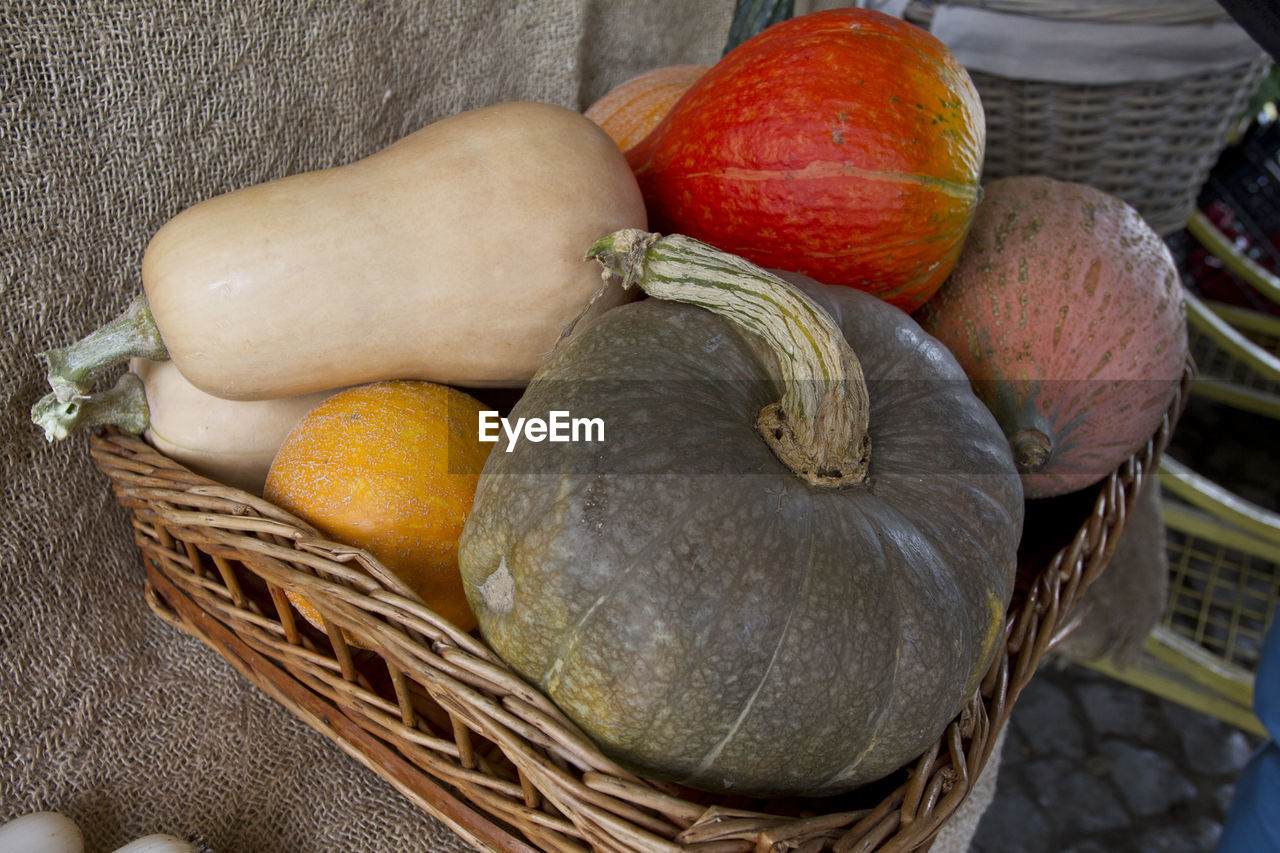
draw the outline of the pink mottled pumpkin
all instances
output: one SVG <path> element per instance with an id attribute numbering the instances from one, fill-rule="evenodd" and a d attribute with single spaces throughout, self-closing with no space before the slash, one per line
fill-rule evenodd
<path id="1" fill-rule="evenodd" d="M 1178 272 L 1166 245 L 1131 206 L 1093 187 L 1034 176 L 1019 176 L 987 183 L 964 249 L 948 281 L 915 317 L 924 328 L 950 347 L 1010 440 L 1028 498 L 1048 497 L 1084 488 L 1102 479 L 1145 442 L 1157 428 L 1179 385 L 1187 352 L 1185 309 Z"/>

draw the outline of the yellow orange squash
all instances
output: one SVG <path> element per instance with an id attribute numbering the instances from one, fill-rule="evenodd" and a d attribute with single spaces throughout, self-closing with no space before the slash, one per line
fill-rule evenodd
<path id="1" fill-rule="evenodd" d="M 458 570 L 457 542 L 471 507 L 479 473 L 492 445 L 478 441 L 477 423 L 482 404 L 467 394 L 444 385 L 408 380 L 379 382 L 353 387 L 335 394 L 302 417 L 280 447 L 268 473 L 263 497 L 312 524 L 333 541 L 364 549 L 411 587 L 434 611 L 460 629 L 469 630 L 476 624 L 466 600 Z M 315 609 L 295 594 L 289 598 L 313 624 L 323 625 Z"/>
<path id="2" fill-rule="evenodd" d="M 608 92 L 588 107 L 584 114 L 598 125 L 626 152 L 646 137 L 663 119 L 688 88 L 708 70 L 708 65 L 676 65 L 656 68 L 629 79 Z"/>

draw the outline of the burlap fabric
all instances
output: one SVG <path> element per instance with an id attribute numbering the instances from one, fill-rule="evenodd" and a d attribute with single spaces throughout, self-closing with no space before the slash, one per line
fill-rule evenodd
<path id="1" fill-rule="evenodd" d="M 1161 620 L 1168 600 L 1169 566 L 1163 508 L 1158 478 L 1152 478 L 1143 486 L 1106 570 L 1086 591 L 1079 606 L 1084 615 L 1080 625 L 1054 649 L 1060 659 L 1084 663 L 1104 660 L 1122 668 L 1136 664 L 1141 656 L 1145 639 Z"/>
<path id="2" fill-rule="evenodd" d="M 0 541 L 0 822 L 36 809 L 58 809 L 82 825 L 90 853 L 109 851 L 146 833 L 198 834 L 216 851 L 415 851 L 468 849 L 458 837 L 239 677 L 220 657 L 150 614 L 143 601 L 142 572 L 126 516 L 91 462 L 83 436 L 52 447 L 29 421 L 28 409 L 47 389 L 36 352 L 74 340 L 116 314 L 139 289 L 139 264 L 144 245 L 162 223 L 186 205 L 236 187 L 360 158 L 438 117 L 504 100 L 529 99 L 582 108 L 617 82 L 659 64 L 715 61 L 727 32 L 732 2 L 545 0 L 470 3 L 465 0 L 150 0 L 12 0 L 0 5 L 3 75 L 0 127 L 4 318 L 0 471 L 6 499 Z"/>

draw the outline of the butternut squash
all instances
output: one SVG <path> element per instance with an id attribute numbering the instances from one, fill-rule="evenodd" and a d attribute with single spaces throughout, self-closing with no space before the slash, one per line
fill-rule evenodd
<path id="1" fill-rule="evenodd" d="M 145 388 L 150 415 L 144 438 L 167 456 L 214 480 L 261 496 L 271 463 L 281 444 L 299 419 L 335 392 L 327 390 L 278 399 L 250 401 L 227 400 L 204 393 L 186 380 L 174 362 L 133 359 L 130 370 L 140 377 Z"/>
<path id="2" fill-rule="evenodd" d="M 33 408 L 33 420 L 45 429 L 49 441 L 61 440 L 76 431 L 110 423 L 144 437 L 153 446 L 172 459 L 215 481 L 261 495 L 269 467 L 283 440 L 301 417 L 335 392 L 321 391 L 279 399 L 250 401 L 228 400 L 207 394 L 188 382 L 172 361 L 133 358 L 128 372 L 123 374 L 111 389 L 60 401 L 50 393 Z"/>
<path id="3" fill-rule="evenodd" d="M 598 274 L 582 260 L 583 247 L 618 228 L 645 226 L 646 212 L 635 180 L 617 144 L 592 121 L 571 109 L 540 103 L 512 101 L 444 118 L 357 162 L 239 189 L 201 202 L 170 219 L 152 238 L 141 264 L 147 311 L 136 312 L 142 327 L 131 335 L 151 341 L 151 349 L 121 351 L 116 335 L 98 337 L 112 346 L 89 353 L 69 348 L 49 354 L 51 384 L 60 400 L 80 395 L 109 367 L 137 354 L 156 359 L 155 337 L 192 385 L 228 400 L 278 398 L 386 379 L 415 379 L 475 387 L 522 386 L 575 320 L 623 300 L 616 288 L 603 292 Z"/>

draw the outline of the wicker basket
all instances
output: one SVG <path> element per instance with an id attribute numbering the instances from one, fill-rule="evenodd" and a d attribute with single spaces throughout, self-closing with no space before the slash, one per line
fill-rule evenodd
<path id="1" fill-rule="evenodd" d="M 1118 197 L 1135 207 L 1158 233 L 1166 235 L 1182 227 L 1194 210 L 1198 193 L 1270 63 L 1261 51 L 1233 67 L 1190 75 L 1173 80 L 1088 85 L 1004 77 L 969 69 L 983 102 L 987 123 L 987 142 L 983 181 L 1023 174 L 1037 174 L 1089 184 Z M 903 17 L 927 29 L 937 7 L 966 6 L 1054 21 L 1174 26 L 1231 20 L 1213 0 L 951 0 L 947 2 L 912 0 Z"/>
<path id="2" fill-rule="evenodd" d="M 367 554 L 322 539 L 311 528 L 264 500 L 197 476 L 135 437 L 111 428 L 92 436 L 92 455 L 129 512 L 146 569 L 148 603 L 159 616 L 210 645 L 253 682 L 481 850 L 607 851 L 924 850 L 981 773 L 1014 702 L 1048 649 L 1067 628 L 1075 602 L 1106 565 L 1135 495 L 1156 469 L 1191 380 L 1190 366 L 1177 398 L 1149 443 L 1096 488 L 1049 501 L 1029 502 L 1018 579 L 1001 647 L 977 695 L 927 754 L 883 781 L 838 798 L 761 800 L 703 794 L 634 777 L 601 754 L 552 704 L 514 674 L 480 641 L 443 621 Z M 315 631 L 290 608 L 284 590 L 298 591 L 324 615 L 328 634 Z"/>

